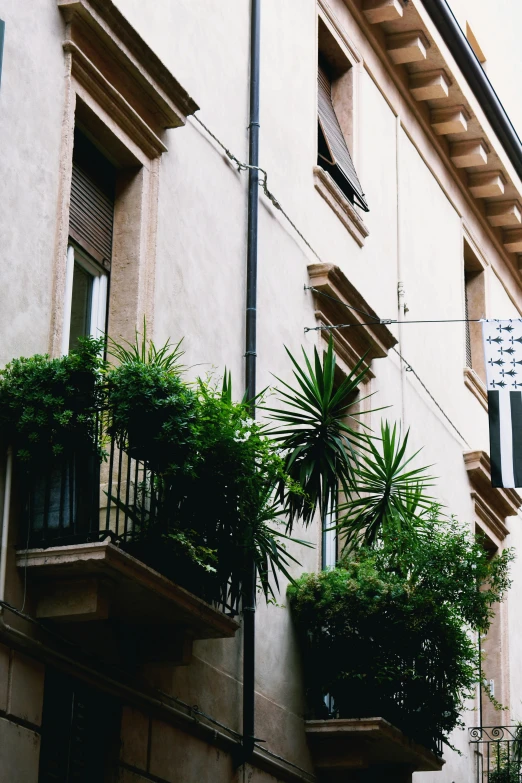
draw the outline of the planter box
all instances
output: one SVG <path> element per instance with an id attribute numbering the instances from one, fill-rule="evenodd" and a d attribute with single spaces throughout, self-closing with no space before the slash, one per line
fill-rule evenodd
<path id="1" fill-rule="evenodd" d="M 440 771 L 444 763 L 442 759 L 427 749 L 411 740 L 398 729 L 382 718 L 362 718 L 360 719 L 339 719 L 307 721 L 305 725 L 307 737 L 314 763 L 320 780 L 328 783 L 341 780 L 345 783 L 352 781 L 377 783 L 377 781 L 403 783 L 410 783 L 413 771 Z"/>

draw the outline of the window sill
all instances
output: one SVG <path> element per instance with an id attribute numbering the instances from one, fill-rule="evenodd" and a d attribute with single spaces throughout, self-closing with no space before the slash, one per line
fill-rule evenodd
<path id="1" fill-rule="evenodd" d="M 369 234 L 369 230 L 364 223 L 355 208 L 345 196 L 331 177 L 325 170 L 318 166 L 314 166 L 314 186 L 323 198 L 329 205 L 360 247 L 362 247 L 366 238 Z"/>
<path id="2" fill-rule="evenodd" d="M 474 370 L 468 367 L 464 367 L 464 381 L 465 385 L 476 398 L 485 410 L 488 411 L 488 400 L 486 387 L 483 381 Z"/>

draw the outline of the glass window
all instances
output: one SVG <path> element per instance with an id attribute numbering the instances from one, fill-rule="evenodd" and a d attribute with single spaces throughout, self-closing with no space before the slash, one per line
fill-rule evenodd
<path id="1" fill-rule="evenodd" d="M 84 253 L 71 244 L 68 249 L 67 259 L 66 300 L 62 348 L 65 355 L 76 346 L 78 338 L 85 336 L 99 337 L 104 335 L 106 330 L 106 317 L 108 278 L 107 273 L 103 270 Z"/>

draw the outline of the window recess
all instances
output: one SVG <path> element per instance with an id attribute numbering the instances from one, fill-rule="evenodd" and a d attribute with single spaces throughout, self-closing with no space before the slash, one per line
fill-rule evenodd
<path id="1" fill-rule="evenodd" d="M 101 337 L 106 333 L 108 295 L 112 250 L 115 195 L 116 170 L 108 160 L 81 131 L 75 129 L 69 220 L 69 243 L 67 251 L 66 283 L 64 317 L 64 326 L 62 334 L 62 354 L 67 353 L 76 346 L 78 338 L 84 336 Z"/>
<path id="2" fill-rule="evenodd" d="M 330 174 L 332 178 L 350 202 L 358 206 L 366 212 L 370 210 L 367 203 L 336 113 L 332 96 L 332 84 L 324 67 L 320 64 L 318 68 L 318 165 Z"/>

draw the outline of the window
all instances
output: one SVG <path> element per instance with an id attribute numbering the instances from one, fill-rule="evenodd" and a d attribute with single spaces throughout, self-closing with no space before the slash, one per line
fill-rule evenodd
<path id="1" fill-rule="evenodd" d="M 464 318 L 469 319 L 465 324 L 465 365 L 471 370 L 485 383 L 485 368 L 482 341 L 481 325 L 477 320 L 486 317 L 485 292 L 485 280 L 484 267 L 468 241 L 464 240 Z"/>
<path id="2" fill-rule="evenodd" d="M 328 73 L 326 64 L 320 60 L 318 70 L 318 166 L 327 171 L 340 189 L 350 202 L 357 205 L 365 211 L 370 211 L 368 207 L 343 134 L 335 108 L 332 86 L 332 81 Z"/>
<path id="3" fill-rule="evenodd" d="M 69 244 L 67 252 L 67 262 L 62 353 L 66 353 L 76 346 L 79 337 L 86 336 L 99 337 L 104 335 L 106 331 L 108 290 L 112 251 L 116 172 L 112 165 L 85 135 L 77 129 L 75 133 L 69 223 Z"/>
<path id="4" fill-rule="evenodd" d="M 120 706 L 115 698 L 71 677 L 49 668 L 46 673 L 42 722 L 39 779 L 39 783 L 105 783 L 117 763 L 121 717 Z"/>
<path id="5" fill-rule="evenodd" d="M 485 683 L 484 688 L 489 689 L 490 695 L 505 706 L 509 707 L 509 696 L 504 682 L 505 666 L 502 634 L 503 616 L 504 609 L 498 602 L 491 607 L 492 614 L 490 626 L 487 633 L 480 636 L 480 648 L 482 656 L 482 678 Z M 483 726 L 494 726 L 498 721 L 498 711 L 491 702 L 486 692 L 480 692 L 480 711 Z M 499 554 L 500 550 L 495 543 L 478 525 L 477 532 L 490 560 Z"/>
<path id="6" fill-rule="evenodd" d="M 323 570 L 329 569 L 335 567 L 342 550 L 342 541 L 339 540 L 339 534 L 335 527 L 338 521 L 338 508 L 340 503 L 342 504 L 345 497 L 343 492 L 339 492 L 337 499 L 330 506 L 327 510 L 322 521 L 321 566 Z M 363 412 L 359 401 L 361 396 L 358 389 L 351 394 L 349 411 L 345 418 L 344 423 L 356 431 L 360 431 L 361 427 L 358 416 Z M 342 381 L 346 376 L 337 364 L 336 370 L 335 389 L 339 387 Z"/>

